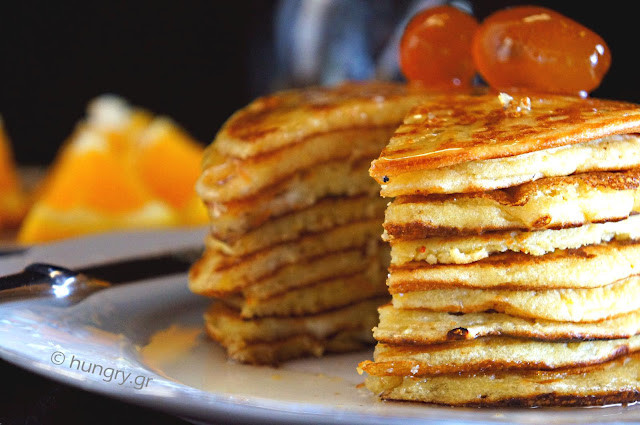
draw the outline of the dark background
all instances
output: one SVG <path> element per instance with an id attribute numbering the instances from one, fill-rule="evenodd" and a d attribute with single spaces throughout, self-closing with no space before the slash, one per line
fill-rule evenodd
<path id="1" fill-rule="evenodd" d="M 172 117 L 202 142 L 209 142 L 226 118 L 262 91 L 253 82 L 273 70 L 269 48 L 273 35 L 271 20 L 275 2 L 238 0 L 228 1 L 209 1 L 156 2 L 21 2 L 3 3 L 0 9 L 0 109 L 20 164 L 47 164 L 84 112 L 87 100 L 106 92 L 120 94 L 135 104 Z M 0 401 L 0 424 L 86 424 L 135 423 L 182 424 L 179 419 L 107 399 L 46 380 L 0 361 L 3 397 Z M 612 0 L 604 2 L 552 1 L 503 1 L 481 0 L 472 2 L 477 16 L 481 18 L 507 5 L 536 4 L 550 7 L 578 21 L 600 34 L 610 46 L 613 58 L 612 67 L 595 96 L 640 102 L 637 60 L 637 17 L 630 7 L 635 3 Z"/>
<path id="2" fill-rule="evenodd" d="M 158 1 L 60 2 L 4 2 L 0 15 L 0 111 L 13 143 L 18 161 L 23 164 L 47 164 L 84 112 L 86 104 L 93 97 L 108 92 L 122 95 L 133 103 L 172 117 L 202 142 L 209 143 L 226 118 L 235 110 L 266 90 L 253 84 L 256 77 L 264 78 L 273 68 L 273 57 L 269 50 L 273 34 L 271 17 L 276 1 L 184 1 L 171 3 Z M 630 8 L 633 3 L 614 0 L 602 2 L 552 1 L 507 1 L 482 0 L 471 2 L 479 19 L 504 6 L 518 4 L 538 4 L 553 8 L 601 34 L 611 48 L 613 59 L 612 66 L 601 87 L 592 95 L 640 102 L 640 88 L 637 77 L 636 15 Z"/>

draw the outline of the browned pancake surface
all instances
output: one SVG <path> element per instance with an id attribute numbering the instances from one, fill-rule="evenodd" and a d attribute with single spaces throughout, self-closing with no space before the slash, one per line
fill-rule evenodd
<path id="1" fill-rule="evenodd" d="M 640 367 L 640 354 L 634 353 L 602 364 L 549 371 L 526 370 L 522 371 L 506 371 L 491 373 L 459 373 L 429 377 L 369 376 L 366 382 L 368 388 L 385 400 L 418 401 L 428 403 L 453 406 L 494 407 L 513 406 L 523 407 L 546 406 L 590 406 L 632 402 L 640 400 L 640 386 L 637 378 Z"/>
<path id="2" fill-rule="evenodd" d="M 411 171 L 444 167 L 469 161 L 508 157 L 551 148 L 589 141 L 614 134 L 633 133 L 640 131 L 640 106 L 628 103 L 596 99 L 581 99 L 577 97 L 547 95 L 543 97 L 533 95 L 525 97 L 517 96 L 509 103 L 503 103 L 495 93 L 481 96 L 458 95 L 454 96 L 434 96 L 412 109 L 378 159 L 372 163 L 370 174 L 382 184 L 384 176 L 392 176 Z M 523 105 L 519 111 L 515 110 L 517 105 Z"/>
<path id="3" fill-rule="evenodd" d="M 312 135 L 342 129 L 389 125 L 399 123 L 409 108 L 417 102 L 425 97 L 425 93 L 413 92 L 406 85 L 386 82 L 366 82 L 362 83 L 348 83 L 332 88 L 311 87 L 303 89 L 284 91 L 260 98 L 236 113 L 227 121 L 215 139 L 216 151 L 209 153 L 242 158 L 246 158 L 262 153 L 271 151 L 301 140 Z M 206 167 L 217 160 L 208 155 L 204 162 Z"/>

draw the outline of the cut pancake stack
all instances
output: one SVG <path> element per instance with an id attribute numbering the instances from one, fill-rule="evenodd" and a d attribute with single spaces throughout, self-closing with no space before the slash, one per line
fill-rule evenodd
<path id="1" fill-rule="evenodd" d="M 591 405 L 637 401 L 640 394 L 640 215 L 640 120 L 640 107 L 626 103 L 566 97 L 515 97 L 500 95 L 433 97 L 412 110 L 369 171 L 382 185 L 382 195 L 395 198 L 386 210 L 384 239 L 391 243 L 392 259 L 387 283 L 393 302 L 380 308 L 380 322 L 373 334 L 378 341 L 373 360 L 359 365 L 368 375 L 365 385 L 384 399 L 472 406 L 520 405 Z"/>
<path id="2" fill-rule="evenodd" d="M 357 349 L 373 341 L 370 330 L 377 322 L 377 307 L 389 301 L 385 281 L 389 259 L 388 247 L 379 239 L 386 201 L 378 196 L 379 187 L 367 174 L 371 160 L 376 158 L 408 111 L 424 95 L 409 93 L 403 85 L 385 83 L 345 84 L 331 89 L 313 88 L 289 91 L 258 99 L 232 116 L 223 127 L 207 151 L 197 191 L 208 207 L 211 225 L 204 255 L 190 270 L 190 287 L 193 291 L 216 299 L 206 314 L 205 322 L 208 333 L 225 347 L 230 357 L 241 362 L 271 364 L 296 357 Z"/>

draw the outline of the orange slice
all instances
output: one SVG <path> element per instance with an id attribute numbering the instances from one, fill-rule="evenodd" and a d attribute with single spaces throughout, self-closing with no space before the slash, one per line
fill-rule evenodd
<path id="1" fill-rule="evenodd" d="M 89 129 L 81 129 L 75 138 L 60 155 L 53 173 L 42 190 L 41 196 L 27 216 L 19 233 L 18 240 L 25 243 L 41 242 L 84 234 L 103 232 L 116 229 L 149 228 L 171 226 L 177 223 L 175 215 L 169 206 L 153 197 L 141 183 L 133 171 L 122 158 L 103 133 Z"/>
<path id="2" fill-rule="evenodd" d="M 17 226 L 25 215 L 27 206 L 27 200 L 19 178 L 9 142 L 3 127 L 2 119 L 0 117 L 0 229 L 12 228 Z"/>
<path id="3" fill-rule="evenodd" d="M 134 153 L 133 166 L 138 172 L 143 183 L 154 196 L 166 202 L 176 210 L 180 217 L 183 224 L 205 224 L 208 220 L 207 212 L 204 205 L 195 192 L 195 185 L 200 173 L 200 166 L 203 155 L 203 147 L 192 139 L 169 119 L 161 117 L 154 120 L 141 136 L 141 140 Z"/>
<path id="4" fill-rule="evenodd" d="M 153 119 L 153 115 L 148 111 L 138 108 L 133 108 L 121 98 L 113 95 L 103 95 L 90 102 L 87 108 L 87 117 L 85 125 L 102 133 L 106 138 L 111 147 L 117 154 L 128 155 L 131 150 L 139 139 L 142 133 L 149 125 Z"/>
<path id="5" fill-rule="evenodd" d="M 77 127 L 70 139 L 64 144 L 48 174 L 38 191 L 38 200 L 28 215 L 18 236 L 21 242 L 29 243 L 46 241 L 85 234 L 121 229 L 144 228 L 203 224 L 207 222 L 206 209 L 195 193 L 195 184 L 200 172 L 203 148 L 168 118 L 156 118 L 145 110 L 133 108 L 116 96 L 102 96 L 89 103 L 87 117 Z"/>

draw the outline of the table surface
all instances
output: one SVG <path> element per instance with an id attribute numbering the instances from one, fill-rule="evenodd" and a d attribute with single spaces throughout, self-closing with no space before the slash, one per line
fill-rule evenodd
<path id="1" fill-rule="evenodd" d="M 61 425 L 90 424 L 95 425 L 140 423 L 141 424 L 168 425 L 184 425 L 189 423 L 176 417 L 129 404 L 67 386 L 39 376 L 4 361 L 0 360 L 0 376 L 2 380 L 2 387 L 0 401 L 0 425 L 7 425 Z"/>

